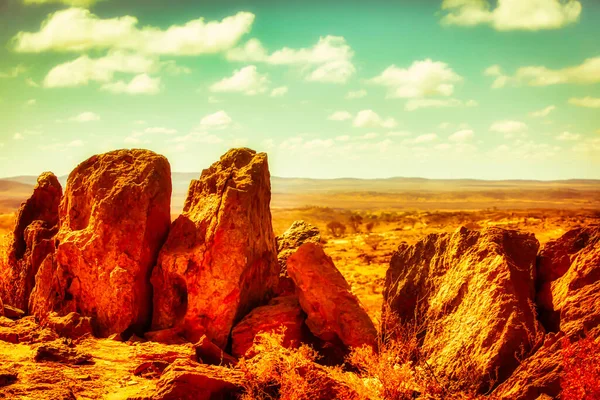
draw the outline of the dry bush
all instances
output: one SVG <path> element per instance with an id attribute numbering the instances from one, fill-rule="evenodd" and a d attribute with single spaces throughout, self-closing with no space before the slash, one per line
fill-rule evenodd
<path id="1" fill-rule="evenodd" d="M 564 339 L 562 344 L 563 368 L 563 373 L 561 382 L 562 393 L 561 400 L 600 400 L 600 341 L 595 341 L 588 336 L 574 343 L 570 342 L 569 339 Z"/>
<path id="2" fill-rule="evenodd" d="M 351 227 L 354 233 L 359 233 L 360 231 L 360 227 L 363 221 L 363 217 L 361 215 L 357 214 L 352 214 L 349 218 L 349 224 Z"/>
<path id="3" fill-rule="evenodd" d="M 327 224 L 327 228 L 331 235 L 335 237 L 340 237 L 345 234 L 346 230 L 346 226 L 342 223 L 338 221 L 332 221 Z"/>
<path id="4" fill-rule="evenodd" d="M 374 251 L 376 251 L 377 250 L 379 246 L 384 240 L 385 239 L 383 235 L 374 234 L 370 234 L 364 238 L 365 243 Z"/>

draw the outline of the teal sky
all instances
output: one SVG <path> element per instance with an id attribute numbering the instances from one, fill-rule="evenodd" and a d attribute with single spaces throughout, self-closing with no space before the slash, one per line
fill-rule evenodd
<path id="1" fill-rule="evenodd" d="M 467 0 L 293 1 L 9 0 L 0 3 L 0 164 L 0 176 L 35 175 L 47 170 L 63 175 L 90 155 L 118 148 L 149 148 L 168 157 L 174 171 L 199 171 L 207 167 L 230 147 L 245 146 L 269 153 L 272 175 L 321 178 L 415 176 L 434 178 L 531 179 L 600 178 L 600 2 L 593 0 Z"/>

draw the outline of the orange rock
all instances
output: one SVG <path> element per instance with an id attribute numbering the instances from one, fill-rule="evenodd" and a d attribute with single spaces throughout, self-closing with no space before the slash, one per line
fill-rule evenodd
<path id="1" fill-rule="evenodd" d="M 5 316 L 4 313 L 4 306 L 1 295 L 0 297 L 0 317 L 4 317 Z"/>
<path id="2" fill-rule="evenodd" d="M 490 228 L 477 232 L 461 227 L 453 233 L 432 234 L 411 246 L 402 243 L 392 258 L 386 277 L 384 292 L 384 305 L 397 315 L 402 324 L 411 324 L 423 331 L 422 349 L 436 375 L 460 380 L 485 390 L 495 376 L 502 382 L 519 365 L 514 355 L 529 351 L 542 329 L 535 317 L 534 304 L 534 274 L 536 255 L 539 244 L 533 235 L 499 228 Z"/>
<path id="3" fill-rule="evenodd" d="M 283 341 L 282 345 L 287 348 L 292 347 L 297 347 L 303 342 L 304 330 L 304 323 L 306 316 L 301 308 L 297 297 L 293 295 L 275 298 L 267 305 L 258 307 L 253 310 L 236 325 L 232 332 L 232 354 L 237 357 L 248 356 L 247 352 L 253 345 L 255 337 L 262 332 L 279 332 L 284 328 Z"/>
<path id="4" fill-rule="evenodd" d="M 129 332 L 141 333 L 149 327 L 151 315 L 152 288 L 149 279 L 152 267 L 156 262 L 158 252 L 167 235 L 170 222 L 170 203 L 171 189 L 170 166 L 166 158 L 147 150 L 118 150 L 92 157 L 80 164 L 69 176 L 65 193 L 60 206 L 60 229 L 56 237 L 58 245 L 55 258 L 51 256 L 46 258 L 36 278 L 36 288 L 31 300 L 34 314 L 43 321 L 52 310 L 62 316 L 74 311 L 85 317 L 91 317 L 94 333 L 100 336 L 108 336 L 114 333 Z"/>
<path id="5" fill-rule="evenodd" d="M 16 223 L 8 250 L 7 265 L 8 270 L 4 273 L 4 277 L 0 279 L 3 283 L 0 288 L 7 303 L 27 312 L 30 295 L 35 283 L 35 276 L 40 265 L 47 255 L 54 252 L 54 246 L 53 239 L 58 229 L 59 214 L 58 209 L 62 194 L 62 188 L 56 176 L 50 172 L 44 172 L 38 179 L 32 195 L 27 201 L 22 204 L 17 213 Z"/>
<path id="6" fill-rule="evenodd" d="M 588 331 L 596 336 L 600 336 L 600 225 L 571 230 L 558 239 L 547 243 L 541 251 L 538 260 L 538 284 L 539 288 L 537 299 L 540 310 L 540 318 L 547 329 L 551 331 L 562 331 L 569 337 L 576 336 Z"/>
<path id="7" fill-rule="evenodd" d="M 363 345 L 377 347 L 377 332 L 370 318 L 359 302 L 356 296 L 351 293 L 350 287 L 329 256 L 327 256 L 321 246 L 313 243 L 305 243 L 291 256 L 287 260 L 288 272 L 295 284 L 301 307 L 307 315 L 306 323 L 313 334 L 322 340 L 334 343 L 340 340 L 346 347 L 359 347 Z"/>
<path id="8" fill-rule="evenodd" d="M 190 342 L 196 342 L 205 334 L 221 348 L 225 348 L 232 326 L 255 307 L 268 301 L 277 285 L 279 269 L 276 258 L 275 243 L 269 206 L 271 196 L 270 179 L 266 154 L 242 148 L 230 150 L 208 169 L 203 171 L 200 179 L 191 182 L 183 212 L 173 223 L 167 241 L 161 250 L 157 266 L 153 271 L 154 301 L 153 330 L 179 327 Z"/>
<path id="9" fill-rule="evenodd" d="M 237 363 L 237 359 L 226 353 L 209 339 L 204 335 L 198 342 L 194 344 L 198 361 L 204 364 L 226 366 L 235 366 Z"/>
<path id="10" fill-rule="evenodd" d="M 88 334 L 92 334 L 91 317 L 82 317 L 77 313 L 73 312 L 63 317 L 58 316 L 56 313 L 51 313 L 46 320 L 44 326 L 56 332 L 59 336 L 74 339 L 79 338 Z"/>

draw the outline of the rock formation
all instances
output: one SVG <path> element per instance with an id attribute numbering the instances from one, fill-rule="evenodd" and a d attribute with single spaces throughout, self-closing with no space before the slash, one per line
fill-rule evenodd
<path id="1" fill-rule="evenodd" d="M 336 344 L 340 342 L 347 347 L 359 347 L 363 345 L 377 347 L 377 332 L 370 318 L 360 304 L 356 296 L 351 293 L 350 287 L 329 256 L 327 256 L 321 246 L 313 243 L 305 243 L 291 256 L 287 260 L 288 273 L 294 282 L 301 307 L 307 315 L 306 323 L 313 334 L 322 340 Z"/>
<path id="2" fill-rule="evenodd" d="M 600 225 L 571 230 L 558 239 L 547 243 L 542 249 L 538 258 L 538 291 L 537 300 L 540 310 L 540 317 L 542 322 L 549 331 L 561 331 L 570 337 L 582 334 L 587 331 L 595 336 L 600 336 Z"/>
<path id="3" fill-rule="evenodd" d="M 38 179 L 32 195 L 27 201 L 22 204 L 17 213 L 16 221 L 7 255 L 7 268 L 2 279 L 3 284 L 0 293 L 3 293 L 5 301 L 9 304 L 27 312 L 30 295 L 35 283 L 35 276 L 40 265 L 47 255 L 54 251 L 54 243 L 53 239 L 58 229 L 59 214 L 58 209 L 62 194 L 62 188 L 56 176 L 50 172 L 44 172 Z"/>
<path id="4" fill-rule="evenodd" d="M 316 243 L 320 243 L 320 232 L 318 228 L 302 220 L 294 222 L 282 235 L 276 237 L 277 244 L 278 260 L 281 269 L 280 274 L 280 279 L 278 291 L 279 295 L 292 294 L 295 290 L 293 282 L 287 272 L 287 259 L 303 244 L 307 242 Z"/>
<path id="5" fill-rule="evenodd" d="M 151 270 L 156 261 L 159 250 L 167 235 L 170 222 L 170 203 L 171 189 L 170 166 L 166 158 L 146 150 L 118 150 L 92 157 L 80 164 L 69 176 L 65 193 L 59 209 L 60 219 L 60 229 L 56 236 L 57 247 L 55 256 L 51 255 L 46 258 L 36 278 L 36 287 L 31 297 L 32 312 L 43 321 L 52 310 L 62 316 L 75 311 L 85 317 L 91 317 L 95 334 L 102 336 L 125 332 L 142 332 L 150 325 L 152 289 L 149 281 Z"/>
<path id="6" fill-rule="evenodd" d="M 267 302 L 277 286 L 279 270 L 277 262 L 270 210 L 270 178 L 266 154 L 242 148 L 230 150 L 209 168 L 203 171 L 200 179 L 191 182 L 183 212 L 173 223 L 167 240 L 160 253 L 158 263 L 152 274 L 152 283 L 154 287 L 154 306 L 153 329 L 179 328 L 188 340 L 196 343 L 204 333 L 216 344 L 222 348 L 226 345 L 232 327 L 253 308 Z"/>
<path id="7" fill-rule="evenodd" d="M 479 232 L 461 228 L 451 234 L 432 234 L 412 246 L 402 244 L 392 258 L 386 277 L 384 292 L 384 302 L 403 324 L 412 324 L 423 332 L 422 349 L 434 371 L 441 376 L 460 379 L 461 371 L 468 374 L 483 390 L 490 383 L 489 379 L 496 376 L 502 381 L 518 366 L 515 354 L 527 352 L 541 330 L 534 313 L 534 279 L 536 255 L 539 245 L 534 235 L 496 228 L 489 228 Z"/>

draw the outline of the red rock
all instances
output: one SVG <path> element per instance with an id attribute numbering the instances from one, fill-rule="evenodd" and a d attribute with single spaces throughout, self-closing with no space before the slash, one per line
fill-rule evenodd
<path id="1" fill-rule="evenodd" d="M 22 318 L 25 316 L 25 312 L 22 310 L 15 307 L 13 307 L 9 305 L 4 305 L 3 308 L 3 315 L 8 318 L 13 320 L 17 320 Z"/>
<path id="2" fill-rule="evenodd" d="M 305 243 L 291 256 L 287 260 L 288 273 L 296 285 L 296 291 L 302 308 L 307 315 L 306 323 L 313 334 L 324 341 L 335 342 L 339 340 L 347 347 L 359 347 L 363 345 L 368 345 L 377 348 L 377 332 L 370 318 L 359 302 L 356 296 L 351 293 L 350 287 L 329 256 L 327 256 L 321 246 L 313 243 Z"/>
<path id="3" fill-rule="evenodd" d="M 74 339 L 79 338 L 88 334 L 92 334 L 91 317 L 83 317 L 76 312 L 72 312 L 63 317 L 58 316 L 56 313 L 51 313 L 46 320 L 44 326 L 56 332 L 59 336 Z"/>
<path id="4" fill-rule="evenodd" d="M 35 276 L 41 263 L 49 253 L 55 252 L 53 240 L 58 228 L 59 214 L 58 209 L 62 194 L 62 188 L 56 176 L 49 171 L 39 176 L 32 195 L 27 201 L 22 204 L 17 213 L 16 222 L 7 256 L 7 269 L 0 280 L 0 291 L 7 303 L 27 312 L 30 294 L 35 284 Z"/>
<path id="5" fill-rule="evenodd" d="M 80 164 L 69 176 L 65 193 L 59 209 L 60 219 L 60 229 L 56 237 L 58 244 L 55 257 L 50 256 L 46 258 L 36 278 L 36 286 L 31 301 L 35 315 L 43 322 L 51 311 L 55 311 L 60 315 L 76 312 L 85 317 L 91 317 L 95 334 L 105 337 L 114 333 L 129 332 L 141 333 L 149 326 L 151 315 L 152 289 L 149 279 L 152 267 L 156 262 L 158 252 L 167 235 L 170 222 L 170 206 L 171 186 L 170 167 L 166 158 L 147 150 L 118 150 L 92 157 Z"/>
<path id="6" fill-rule="evenodd" d="M 266 154 L 242 148 L 230 150 L 209 168 L 203 171 L 200 179 L 191 182 L 183 212 L 173 223 L 167 241 L 161 250 L 157 266 L 153 271 L 154 301 L 153 329 L 181 328 L 182 333 L 192 342 L 197 342 L 204 333 L 221 348 L 225 348 L 232 326 L 253 308 L 268 301 L 277 285 L 279 269 L 277 264 L 270 209 L 270 178 Z"/>
<path id="7" fill-rule="evenodd" d="M 287 348 L 292 347 L 297 347 L 303 342 L 304 334 L 304 322 L 306 317 L 301 308 L 297 297 L 294 295 L 274 298 L 268 305 L 258 307 L 253 310 L 236 325 L 232 332 L 232 354 L 237 357 L 245 356 L 249 358 L 248 350 L 252 348 L 256 336 L 262 332 L 280 332 L 282 328 L 284 329 L 283 346 Z"/>
<path id="8" fill-rule="evenodd" d="M 463 227 L 453 233 L 432 234 L 411 246 L 402 243 L 392 258 L 386 277 L 384 292 L 384 304 L 400 319 L 400 323 L 421 327 L 424 332 L 421 349 L 429 364 L 438 376 L 453 379 L 468 379 L 482 390 L 488 389 L 490 378 L 497 376 L 500 381 L 505 380 L 518 365 L 515 354 L 530 351 L 531 345 L 541 333 L 542 329 L 536 319 L 534 309 L 534 274 L 536 255 L 539 244 L 533 235 L 497 228 L 490 228 L 480 231 L 471 231 Z M 469 377 L 459 375 L 469 373 Z"/>
<path id="9" fill-rule="evenodd" d="M 551 331 L 562 331 L 569 337 L 578 336 L 586 331 L 600 337 L 600 225 L 571 230 L 558 239 L 547 243 L 542 249 L 538 258 L 538 290 L 537 301 L 540 311 L 540 318 L 547 329 Z"/>
<path id="10" fill-rule="evenodd" d="M 194 346 L 196 350 L 196 354 L 199 362 L 210 365 L 231 366 L 235 366 L 237 363 L 237 359 L 226 353 L 209 339 L 204 335 Z"/>
<path id="11" fill-rule="evenodd" d="M 4 317 L 5 316 L 4 313 L 4 306 L 1 295 L 0 297 L 0 317 Z"/>

